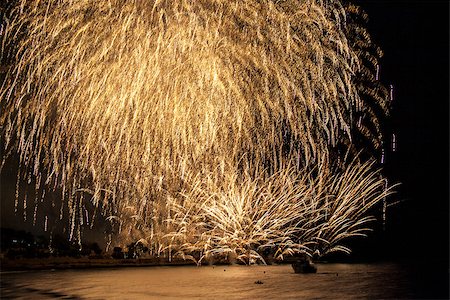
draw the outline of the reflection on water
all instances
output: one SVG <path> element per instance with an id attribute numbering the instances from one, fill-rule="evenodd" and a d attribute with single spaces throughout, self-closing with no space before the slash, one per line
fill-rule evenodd
<path id="1" fill-rule="evenodd" d="M 328 299 L 344 299 L 417 298 L 412 285 L 409 272 L 395 265 L 385 264 L 372 265 L 358 264 L 319 264 L 318 274 L 295 274 L 290 265 L 270 266 L 204 266 L 198 268 L 194 266 L 170 267 L 148 267 L 54 271 L 12 272 L 2 272 L 1 277 L 1 299 L 159 299 L 165 297 L 183 299 L 224 299 L 309 299 L 313 298 Z"/>

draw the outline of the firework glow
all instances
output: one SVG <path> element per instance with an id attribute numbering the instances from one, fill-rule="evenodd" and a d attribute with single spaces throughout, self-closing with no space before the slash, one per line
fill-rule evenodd
<path id="1" fill-rule="evenodd" d="M 278 259 L 299 254 L 319 257 L 334 251 L 351 252 L 341 241 L 353 236 L 363 236 L 370 230 L 371 210 L 391 193 L 375 160 L 382 151 L 383 138 L 380 120 L 388 113 L 389 93 L 378 81 L 380 50 L 375 47 L 360 21 L 368 18 L 358 7 L 332 0 L 240 1 L 208 0 L 155 1 L 93 0 L 71 1 L 49 0 L 7 1 L 1 33 L 2 51 L 0 129 L 2 164 L 14 153 L 18 153 L 20 168 L 17 181 L 16 205 L 34 206 L 36 211 L 48 192 L 61 193 L 61 220 L 67 220 L 70 239 L 80 240 L 83 228 L 91 225 L 98 211 L 116 228 L 110 243 L 120 245 L 135 241 L 147 245 L 151 254 L 191 259 L 199 264 L 217 257 L 247 263 L 265 263 L 263 252 L 270 252 Z M 35 198 L 19 193 L 19 186 L 32 183 L 35 187 Z"/>

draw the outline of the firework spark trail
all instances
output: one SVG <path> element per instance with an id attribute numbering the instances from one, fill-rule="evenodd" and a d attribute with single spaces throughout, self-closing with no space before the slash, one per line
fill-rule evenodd
<path id="1" fill-rule="evenodd" d="M 266 179 L 247 178 L 243 181 L 232 179 L 226 181 L 232 184 L 228 189 L 222 190 L 206 182 L 203 187 L 213 190 L 205 191 L 200 185 L 184 196 L 182 204 L 172 203 L 175 213 L 172 219 L 168 220 L 174 230 L 166 236 L 168 244 L 177 245 L 178 255 L 192 259 L 198 263 L 204 258 L 221 256 L 233 260 L 240 260 L 246 263 L 264 260 L 256 250 L 260 252 L 266 248 L 273 248 L 279 258 L 297 253 L 320 256 L 337 251 L 350 253 L 350 249 L 339 244 L 343 239 L 353 236 L 364 236 L 370 230 L 366 224 L 374 219 L 365 215 L 369 209 L 390 193 L 391 189 L 383 191 L 384 179 L 379 177 L 379 171 L 373 171 L 373 163 L 360 164 L 353 160 L 343 172 L 331 173 L 319 172 L 317 176 L 306 172 L 300 178 L 295 168 L 288 167 Z M 197 252 L 197 258 L 188 254 Z"/>
<path id="2" fill-rule="evenodd" d="M 346 11 L 339 1 L 244 1 L 232 3 L 228 1 L 89 1 L 23 0 L 11 10 L 2 38 L 2 59 L 11 62 L 1 89 L 1 137 L 4 154 L 13 150 L 19 153 L 23 177 L 31 173 L 45 187 L 60 190 L 70 215 L 60 217 L 70 219 L 72 233 L 79 232 L 84 215 L 81 208 L 88 199 L 122 229 L 128 227 L 128 233 L 150 231 L 158 235 L 157 244 L 173 229 L 169 221 L 178 210 L 172 204 L 177 203 L 181 208 L 196 207 L 205 198 L 215 202 L 205 202 L 202 212 L 214 217 L 208 220 L 231 218 L 235 224 L 253 223 L 242 219 L 242 205 L 277 207 L 283 222 L 277 225 L 275 233 L 282 237 L 293 226 L 281 208 L 287 204 L 286 213 L 312 215 L 322 213 L 321 196 L 300 210 L 303 200 L 295 202 L 292 195 L 306 187 L 295 183 L 319 163 L 317 178 L 326 177 L 331 168 L 330 150 L 345 138 L 350 141 L 356 111 L 365 106 L 354 79 L 361 65 L 358 53 L 347 40 Z M 366 210 L 366 206 L 352 202 L 351 211 Z M 377 190 L 368 185 L 367 198 L 372 197 Z M 290 180 L 275 179 L 274 174 L 285 174 Z M 348 212 L 341 206 L 337 211 L 345 217 Z M 262 210 L 251 217 L 260 221 Z M 329 239 L 333 241 L 340 237 L 330 233 Z M 290 163 L 294 157 L 298 161 L 295 167 Z M 371 116 L 372 122 L 377 125 L 376 116 Z M 199 187 L 203 192 L 193 197 Z M 357 170 L 364 167 L 352 164 Z"/>

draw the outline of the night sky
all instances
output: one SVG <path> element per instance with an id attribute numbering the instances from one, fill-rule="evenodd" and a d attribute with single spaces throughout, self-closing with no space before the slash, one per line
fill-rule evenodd
<path id="1" fill-rule="evenodd" d="M 396 133 L 398 141 L 398 150 L 387 158 L 386 172 L 392 182 L 401 182 L 396 198 L 405 201 L 391 210 L 391 221 L 386 240 L 396 255 L 412 258 L 444 260 L 448 263 L 449 227 L 449 87 L 449 20 L 448 15 L 449 9 L 447 1 L 359 1 L 360 5 L 366 10 L 370 18 L 368 26 L 374 40 L 384 51 L 385 55 L 381 63 L 381 79 L 386 85 L 393 84 L 395 93 L 391 120 L 392 130 Z"/>
<path id="2" fill-rule="evenodd" d="M 440 264 L 448 271 L 449 237 L 449 55 L 449 10 L 448 1 L 357 1 L 371 17 L 368 26 L 374 40 L 384 51 L 385 55 L 381 62 L 381 81 L 385 84 L 394 86 L 394 100 L 391 118 L 391 130 L 396 133 L 398 141 L 397 152 L 388 154 L 385 173 L 392 183 L 401 182 L 399 189 L 394 198 L 403 201 L 389 210 L 386 232 L 380 237 L 362 241 L 367 244 L 366 248 L 356 249 L 357 254 L 368 257 L 376 252 L 382 254 L 385 259 L 427 261 Z M 11 203 L 2 199 L 13 192 L 15 179 L 13 171 L 5 169 L 1 179 L 2 226 L 10 226 L 15 223 L 19 227 L 23 226 L 30 230 L 29 224 L 24 224 L 19 215 L 16 220 L 11 217 Z M 377 246 L 368 251 L 369 246 Z"/>

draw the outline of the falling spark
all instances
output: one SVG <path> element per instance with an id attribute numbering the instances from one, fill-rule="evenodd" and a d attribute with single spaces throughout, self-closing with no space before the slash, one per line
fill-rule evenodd
<path id="1" fill-rule="evenodd" d="M 20 176 L 18 173 L 16 181 L 15 198 L 14 207 L 14 211 L 16 214 L 18 210 L 19 194 L 20 178 Z"/>
<path id="2" fill-rule="evenodd" d="M 397 142 L 396 135 L 394 132 L 392 135 L 392 151 L 395 152 L 396 152 L 397 148 Z"/>
<path id="3" fill-rule="evenodd" d="M 26 192 L 23 199 L 23 220 L 26 221 L 27 219 L 27 198 L 28 194 Z"/>
<path id="4" fill-rule="evenodd" d="M 36 224 L 37 214 L 37 209 L 38 207 L 36 203 L 35 203 L 34 207 L 33 220 L 33 226 L 37 225 Z"/>
<path id="5" fill-rule="evenodd" d="M 390 101 L 392 102 L 394 99 L 394 86 L 392 85 L 390 85 Z"/>
<path id="6" fill-rule="evenodd" d="M 386 179 L 384 179 L 384 189 L 383 206 L 382 216 L 383 220 L 383 230 L 387 229 L 386 228 L 386 221 L 387 203 L 387 196 L 389 188 L 388 187 L 388 180 Z"/>
<path id="7" fill-rule="evenodd" d="M 87 209 L 86 208 L 85 206 L 84 209 L 86 221 L 86 224 L 89 225 L 90 224 L 89 221 L 89 213 Z"/>

